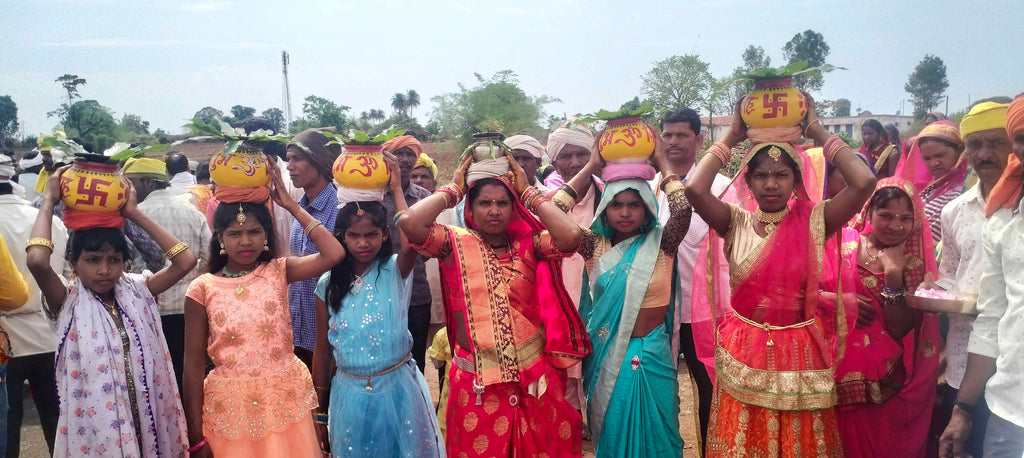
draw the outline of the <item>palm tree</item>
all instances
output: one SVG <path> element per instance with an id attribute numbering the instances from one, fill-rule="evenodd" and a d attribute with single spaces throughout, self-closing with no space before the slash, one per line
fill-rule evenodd
<path id="1" fill-rule="evenodd" d="M 360 113 L 359 120 L 363 121 L 367 121 L 369 119 L 369 115 L 368 112 L 364 111 L 363 111 Z"/>
<path id="2" fill-rule="evenodd" d="M 416 90 L 408 90 L 406 97 L 406 108 L 410 110 L 415 108 L 420 105 L 420 97 Z"/>
<path id="3" fill-rule="evenodd" d="M 377 109 L 371 109 L 369 113 L 369 119 L 378 122 L 385 120 L 386 116 L 383 110 Z"/>
<path id="4" fill-rule="evenodd" d="M 395 109 L 396 113 L 403 112 L 407 106 L 407 102 L 406 95 L 402 93 L 395 93 L 392 98 L 391 102 L 391 106 Z"/>

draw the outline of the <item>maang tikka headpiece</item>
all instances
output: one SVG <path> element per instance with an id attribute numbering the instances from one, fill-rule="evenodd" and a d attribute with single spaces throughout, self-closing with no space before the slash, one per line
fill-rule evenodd
<path id="1" fill-rule="evenodd" d="M 239 225 L 241 225 L 245 222 L 247 218 L 245 214 L 241 202 L 239 205 L 239 211 L 235 218 Z"/>
<path id="2" fill-rule="evenodd" d="M 779 147 L 775 146 L 771 146 L 769 150 L 768 151 L 768 155 L 776 162 L 780 161 L 782 153 L 782 151 Z"/>

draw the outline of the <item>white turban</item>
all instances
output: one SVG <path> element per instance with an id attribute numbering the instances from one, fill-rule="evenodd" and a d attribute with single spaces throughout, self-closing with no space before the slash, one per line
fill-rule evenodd
<path id="1" fill-rule="evenodd" d="M 580 124 L 574 124 L 572 120 L 569 120 L 549 135 L 546 150 L 548 155 L 552 161 L 557 160 L 558 156 L 566 145 L 575 145 L 585 148 L 593 154 L 595 151 L 594 144 L 595 140 L 593 135 L 589 129 Z"/>
<path id="2" fill-rule="evenodd" d="M 14 163 L 12 158 L 6 155 L 0 155 L 0 183 L 9 183 L 11 179 L 15 174 L 15 170 Z"/>
<path id="3" fill-rule="evenodd" d="M 539 141 L 532 136 L 519 134 L 521 135 L 514 135 L 505 139 L 504 143 L 510 148 L 514 150 L 518 149 L 529 152 L 532 156 L 538 159 L 542 159 L 545 151 L 543 145 L 541 145 Z"/>
<path id="4" fill-rule="evenodd" d="M 36 150 L 32 150 L 37 154 L 31 158 L 23 157 L 19 164 L 22 170 L 31 168 L 43 164 L 42 152 Z"/>

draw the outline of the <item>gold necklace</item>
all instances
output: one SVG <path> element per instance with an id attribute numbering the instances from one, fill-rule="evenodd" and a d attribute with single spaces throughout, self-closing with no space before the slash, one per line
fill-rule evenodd
<path id="1" fill-rule="evenodd" d="M 865 241 L 868 242 L 868 245 L 875 248 L 876 252 L 874 255 L 871 255 L 869 250 L 865 250 L 868 257 L 868 261 L 867 259 L 868 264 L 872 264 L 878 261 L 879 256 L 883 254 L 889 247 L 878 249 L 875 245 L 869 238 L 865 237 Z"/>
<path id="2" fill-rule="evenodd" d="M 782 210 L 777 212 L 769 213 L 764 212 L 758 207 L 754 212 L 755 219 L 763 224 L 766 235 L 770 235 L 776 228 L 778 223 L 779 223 L 789 214 L 790 209 L 787 207 Z"/>

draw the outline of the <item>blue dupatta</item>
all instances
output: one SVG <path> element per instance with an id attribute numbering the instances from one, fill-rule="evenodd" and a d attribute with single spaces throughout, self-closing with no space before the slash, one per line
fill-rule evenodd
<path id="1" fill-rule="evenodd" d="M 593 346 L 593 351 L 583 361 L 584 386 L 587 396 L 590 427 L 595 437 L 600 437 L 609 404 L 640 308 L 652 276 L 660 247 L 663 229 L 657 218 L 658 210 L 656 199 L 647 182 L 639 179 L 627 179 L 607 183 L 590 229 L 598 235 L 610 239 L 616 232 L 603 220 L 604 211 L 616 195 L 630 189 L 638 192 L 648 211 L 647 230 L 618 243 L 593 262 L 593 276 L 585 272 L 580 304 L 580 310 Z"/>

